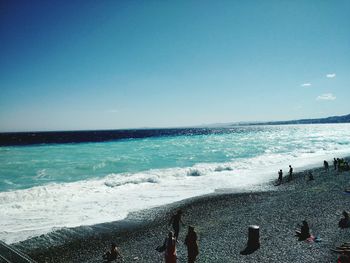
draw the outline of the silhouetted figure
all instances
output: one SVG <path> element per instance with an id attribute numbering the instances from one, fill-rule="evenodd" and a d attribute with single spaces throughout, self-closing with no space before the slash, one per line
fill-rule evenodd
<path id="1" fill-rule="evenodd" d="M 121 255 L 117 248 L 116 244 L 114 243 L 112 243 L 111 246 L 111 250 L 106 252 L 103 256 L 103 258 L 105 261 L 106 262 L 110 262 L 116 260 L 119 256 L 121 259 Z"/>
<path id="2" fill-rule="evenodd" d="M 288 181 L 291 181 L 293 177 L 293 169 L 291 165 L 289 165 L 289 174 Z"/>
<path id="3" fill-rule="evenodd" d="M 197 241 L 197 235 L 195 231 L 194 232 L 194 227 L 190 226 L 189 225 L 187 235 L 185 239 L 185 245 L 187 246 L 188 254 L 188 263 L 194 263 L 199 252 Z"/>
<path id="4" fill-rule="evenodd" d="M 334 170 L 338 169 L 337 168 L 337 160 L 335 157 L 333 160 Z"/>
<path id="5" fill-rule="evenodd" d="M 283 172 L 281 168 L 278 173 L 278 184 L 282 184 Z"/>
<path id="6" fill-rule="evenodd" d="M 297 235 L 299 239 L 299 241 L 305 240 L 311 236 L 309 227 L 307 222 L 305 220 L 301 222 L 304 224 L 302 224 L 301 229 L 299 232 L 297 229 L 296 233 L 296 237 Z"/>
<path id="7" fill-rule="evenodd" d="M 312 172 L 313 171 L 309 171 L 308 174 L 308 179 L 309 181 L 313 181 L 314 179 Z"/>
<path id="8" fill-rule="evenodd" d="M 182 211 L 180 210 L 178 210 L 177 213 L 172 216 L 170 221 L 169 224 L 170 225 L 171 223 L 174 231 L 174 236 L 177 242 L 178 238 L 180 229 L 180 221 L 183 226 L 184 226 L 184 222 L 183 224 L 181 217 L 182 215 Z"/>
<path id="9" fill-rule="evenodd" d="M 348 213 L 345 211 L 342 212 L 343 218 L 342 217 L 340 221 L 339 220 L 338 226 L 341 228 L 349 228 L 350 226 L 350 220 L 349 213 Z"/>
<path id="10" fill-rule="evenodd" d="M 341 254 L 338 258 L 337 263 L 350 263 L 350 257 L 344 253 L 345 254 Z"/>
<path id="11" fill-rule="evenodd" d="M 337 168 L 339 172 L 341 167 L 342 161 L 342 160 L 338 158 L 337 159 Z"/>
<path id="12" fill-rule="evenodd" d="M 325 171 L 327 171 L 328 173 L 329 169 L 329 165 L 327 161 L 325 159 L 324 161 L 324 165 Z"/>
<path id="13" fill-rule="evenodd" d="M 164 245 L 165 249 L 165 263 L 176 263 L 177 259 L 176 252 L 176 240 L 173 235 L 173 232 L 170 231 L 168 234 L 168 237 L 165 239 L 163 247 Z"/>

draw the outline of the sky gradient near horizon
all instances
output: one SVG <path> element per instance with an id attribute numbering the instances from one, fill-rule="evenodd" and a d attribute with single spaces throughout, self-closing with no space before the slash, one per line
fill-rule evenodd
<path id="1" fill-rule="evenodd" d="M 16 1 L 2 0 L 0 7 L 0 131 L 107 129 L 148 127 L 170 127 L 242 121 L 262 121 L 325 117 L 350 113 L 350 1 L 327 1 L 323 0 L 299 1 L 276 0 L 262 1 L 89 1 Z"/>

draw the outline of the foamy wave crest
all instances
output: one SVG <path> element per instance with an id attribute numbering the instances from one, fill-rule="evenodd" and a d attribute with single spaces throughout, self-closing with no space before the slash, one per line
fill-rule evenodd
<path id="1" fill-rule="evenodd" d="M 132 176 L 124 176 L 116 174 L 114 174 L 110 176 L 109 175 L 105 182 L 105 185 L 109 187 L 116 187 L 129 184 L 136 184 L 149 183 L 153 184 L 161 182 L 160 181 L 159 177 L 155 175 L 150 175 L 140 174 Z"/>
<path id="2" fill-rule="evenodd" d="M 219 166 L 215 168 L 216 173 L 217 172 L 226 171 L 232 171 L 233 169 L 232 168 L 228 166 L 224 167 L 223 166 Z"/>
<path id="3" fill-rule="evenodd" d="M 187 173 L 188 176 L 201 176 L 201 172 L 197 169 L 190 169 Z"/>

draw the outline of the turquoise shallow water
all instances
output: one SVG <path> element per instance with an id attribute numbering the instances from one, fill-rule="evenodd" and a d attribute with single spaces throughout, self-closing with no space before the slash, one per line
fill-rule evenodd
<path id="1" fill-rule="evenodd" d="M 63 144 L 4 147 L 0 147 L 0 191 L 4 191 L 28 188 L 54 182 L 63 183 L 84 180 L 96 177 L 103 177 L 109 174 L 132 173 L 154 169 L 160 169 L 182 167 L 188 167 L 201 163 L 213 163 L 228 162 L 236 159 L 257 157 L 267 152 L 274 153 L 293 153 L 305 151 L 319 152 L 347 147 L 349 143 L 348 135 L 349 125 L 305 125 L 303 126 L 277 126 L 251 127 L 230 129 L 231 133 L 188 136 L 176 136 L 140 139 L 129 139 L 120 141 L 91 143 Z M 333 135 L 331 129 L 336 128 Z"/>
<path id="2" fill-rule="evenodd" d="M 199 163 L 226 162 L 236 158 L 244 158 L 256 156 L 263 153 L 270 146 L 261 141 L 255 139 L 277 129 L 251 127 L 249 128 L 232 129 L 229 134 L 221 134 L 186 136 L 179 136 L 139 139 L 131 139 L 113 142 L 44 145 L 4 147 L 0 147 L 0 177 L 1 181 L 0 191 L 27 188 L 53 182 L 70 182 L 105 176 L 111 173 L 134 173 L 148 170 L 192 166 Z"/>
<path id="3" fill-rule="evenodd" d="M 10 243 L 49 232 L 58 228 L 94 224 L 122 219 L 130 212 L 176 201 L 186 198 L 210 193 L 219 188 L 247 189 L 276 177 L 278 168 L 286 170 L 291 163 L 297 171 L 308 165 L 321 165 L 324 159 L 331 160 L 334 156 L 338 157 L 350 155 L 350 124 L 340 124 L 324 125 L 312 125 L 241 127 L 214 134 L 158 137 L 93 143 L 63 144 L 0 147 L 0 210 L 3 214 L 0 218 L 0 239 Z"/>

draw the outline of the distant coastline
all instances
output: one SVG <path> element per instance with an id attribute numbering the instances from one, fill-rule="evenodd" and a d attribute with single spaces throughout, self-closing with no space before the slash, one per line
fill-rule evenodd
<path id="1" fill-rule="evenodd" d="M 313 124 L 332 123 L 350 123 L 350 114 L 346 115 L 338 116 L 333 116 L 325 118 L 311 119 L 302 119 L 298 120 L 282 121 L 277 121 L 261 122 L 257 122 L 247 123 L 250 125 L 277 125 L 296 124 Z"/>
<path id="2" fill-rule="evenodd" d="M 342 123 L 350 123 L 350 114 L 346 115 L 338 116 L 333 116 L 324 118 L 306 119 L 293 120 L 285 121 L 278 121 L 260 122 L 254 122 L 244 124 L 246 125 L 279 125 L 298 124 L 323 124 Z"/>
<path id="3" fill-rule="evenodd" d="M 292 120 L 280 121 L 242 121 L 238 122 L 222 123 L 205 124 L 198 126 L 205 128 L 205 127 L 214 128 L 227 128 L 241 126 L 248 126 L 269 125 L 286 125 L 307 124 L 319 124 L 350 123 L 350 114 L 346 115 L 336 116 L 325 117 L 323 118 L 305 119 Z"/>

